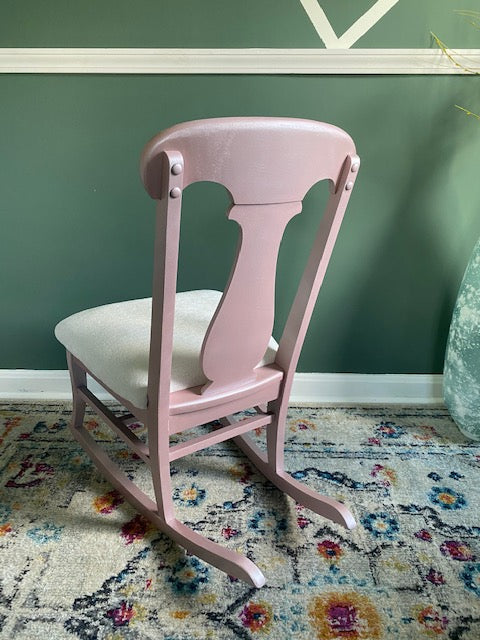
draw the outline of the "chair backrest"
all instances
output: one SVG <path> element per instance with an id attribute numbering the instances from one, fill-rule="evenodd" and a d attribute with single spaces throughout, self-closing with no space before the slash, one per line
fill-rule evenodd
<path id="1" fill-rule="evenodd" d="M 325 123 L 291 118 L 238 117 L 202 120 L 179 124 L 158 134 L 145 147 L 141 162 L 141 175 L 146 189 L 152 198 L 160 201 L 160 224 L 156 250 L 169 253 L 168 257 L 157 262 L 157 285 L 163 297 L 173 295 L 172 278 L 176 278 L 176 261 L 178 257 L 178 230 L 182 189 L 194 182 L 205 181 L 218 182 L 227 188 L 233 200 L 227 216 L 238 223 L 241 229 L 238 251 L 227 286 L 206 334 L 201 353 L 201 366 L 210 383 L 203 388 L 202 393 L 219 392 L 233 387 L 240 388 L 254 380 L 254 369 L 264 355 L 273 328 L 276 265 L 279 247 L 286 225 L 292 217 L 301 211 L 303 198 L 311 187 L 320 180 L 327 179 L 331 184 L 331 194 L 317 240 L 289 318 L 279 349 L 278 363 L 285 368 L 286 359 L 296 362 L 311 312 L 311 298 L 316 296 L 317 275 L 328 260 L 358 167 L 354 143 L 343 130 Z M 167 304 L 161 300 L 163 310 L 155 319 L 171 325 L 172 315 Z M 163 358 L 169 358 L 168 348 L 163 348 Z M 168 226 L 168 218 L 176 219 L 174 226 Z"/>

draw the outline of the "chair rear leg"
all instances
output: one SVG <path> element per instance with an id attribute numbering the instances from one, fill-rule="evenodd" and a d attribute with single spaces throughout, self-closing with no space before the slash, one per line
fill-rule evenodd
<path id="1" fill-rule="evenodd" d="M 150 418 L 147 425 L 148 431 L 148 437 L 150 468 L 157 506 L 157 511 L 160 518 L 167 524 L 175 519 L 170 471 L 169 448 L 169 436 L 162 423 L 168 424 L 168 416 L 164 416 L 164 421 L 158 414 L 154 419 Z"/>

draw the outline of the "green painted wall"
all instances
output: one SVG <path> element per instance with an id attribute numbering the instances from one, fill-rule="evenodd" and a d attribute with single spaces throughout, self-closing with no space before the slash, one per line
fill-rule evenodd
<path id="1" fill-rule="evenodd" d="M 455 103 L 479 107 L 478 78 L 445 76 L 380 77 L 254 76 L 158 76 L 0 75 L 0 303 L 0 368 L 65 368 L 64 353 L 52 335 L 57 320 L 84 307 L 150 294 L 154 207 L 140 184 L 137 162 L 143 145 L 154 133 L 178 121 L 224 115 L 286 115 L 325 120 L 346 129 L 353 136 L 362 159 L 362 168 L 313 319 L 299 367 L 299 371 L 404 372 L 440 372 L 452 306 L 467 258 L 480 232 L 478 163 L 480 125 L 454 108 Z M 227 196 L 217 185 L 193 185 L 186 193 L 179 289 L 223 286 L 236 237 L 235 224 L 223 219 Z M 309 192 L 302 215 L 291 222 L 280 255 L 278 301 L 280 327 L 302 268 L 326 191 L 321 184 Z M 35 2 L 2 2 L 10 20 L 20 20 L 30 6 L 40 24 L 11 33 L 0 18 L 2 46 L 40 46 L 65 46 L 54 29 L 69 16 L 67 10 L 53 26 L 47 10 L 40 11 Z M 144 19 L 145 41 L 122 39 L 116 26 L 102 41 L 105 45 L 153 45 L 148 21 Z M 68 46 L 99 46 L 100 31 L 93 28 L 87 43 L 80 28 Z M 99 24 L 106 25 L 105 10 L 112 2 L 90 3 L 98 9 Z M 268 46 L 281 46 L 278 33 L 271 29 Z M 436 1 L 449 13 L 456 2 Z M 214 233 L 208 227 L 219 216 L 222 222 Z M 244 2 L 239 13 L 262 3 Z M 130 3 L 117 2 L 117 17 Z M 307 28 L 299 19 L 297 35 Z M 292 6 L 296 3 L 279 0 L 277 5 Z M 81 3 L 88 17 L 89 2 Z M 199 3 L 181 3 L 184 9 Z M 306 35 L 305 46 L 314 46 Z"/>
<path id="2" fill-rule="evenodd" d="M 7 47 L 305 47 L 319 47 L 323 46 L 299 0 L 135 0 L 41 0 L 2 0 L 0 4 L 0 46 Z M 391 47 L 422 48 L 431 46 L 431 31 L 448 41 L 452 47 L 466 48 L 479 46 L 477 35 L 473 29 L 466 29 L 466 19 L 454 15 L 455 9 L 478 8 L 478 1 L 468 3 L 463 0 L 401 0 L 354 46 L 387 48 Z M 322 0 L 322 5 L 338 36 L 373 4 L 373 0 Z"/>

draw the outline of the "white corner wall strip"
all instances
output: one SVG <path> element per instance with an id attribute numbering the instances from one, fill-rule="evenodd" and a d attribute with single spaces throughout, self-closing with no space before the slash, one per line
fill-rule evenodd
<path id="1" fill-rule="evenodd" d="M 240 49 L 203 49 L 93 48 L 0 48 L 0 73 L 59 74 L 283 74 L 430 74 L 469 74 L 465 70 L 455 65 L 438 49 L 284 49 L 262 48 Z M 452 53 L 462 64 L 471 69 L 480 69 L 480 49 L 461 49 Z"/>
<path id="2" fill-rule="evenodd" d="M 296 373 L 291 396 L 290 404 L 442 404 L 442 375 L 410 374 L 403 375 L 387 374 Z M 70 381 L 67 370 L 0 370 L 0 401 L 67 401 L 71 399 Z M 102 399 L 112 399 L 95 381 L 90 380 L 91 389 Z"/>

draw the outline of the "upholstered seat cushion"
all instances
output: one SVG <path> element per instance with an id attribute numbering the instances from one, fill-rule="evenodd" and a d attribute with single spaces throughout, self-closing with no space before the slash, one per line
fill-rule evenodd
<path id="1" fill-rule="evenodd" d="M 82 311 L 63 320 L 54 328 L 57 339 L 97 377 L 110 389 L 139 408 L 146 408 L 151 318 L 151 297 L 106 305 Z M 170 390 L 175 391 L 203 384 L 207 381 L 201 369 L 199 359 L 204 337 L 222 294 L 212 290 L 197 290 L 176 294 L 171 384 Z M 272 337 L 264 358 L 259 365 L 273 363 L 278 345 Z"/>

